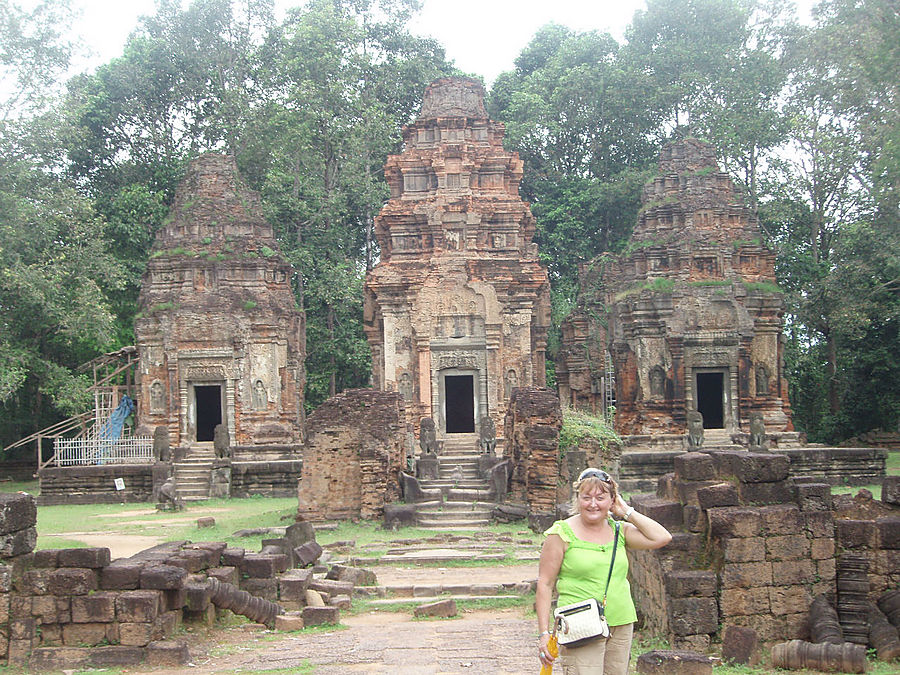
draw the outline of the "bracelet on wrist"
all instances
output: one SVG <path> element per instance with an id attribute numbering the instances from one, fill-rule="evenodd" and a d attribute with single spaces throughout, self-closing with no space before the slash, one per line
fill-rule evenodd
<path id="1" fill-rule="evenodd" d="M 542 637 L 544 635 L 551 635 L 551 631 L 547 630 L 543 630 L 545 631 L 541 631 L 539 637 Z"/>
<path id="2" fill-rule="evenodd" d="M 623 517 L 623 521 L 628 521 L 635 510 L 636 509 L 632 506 L 627 509 Z"/>

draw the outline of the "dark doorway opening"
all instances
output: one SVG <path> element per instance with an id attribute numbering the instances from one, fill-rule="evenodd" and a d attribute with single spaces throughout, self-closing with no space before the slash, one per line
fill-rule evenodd
<path id="1" fill-rule="evenodd" d="M 445 383 L 446 426 L 446 433 L 471 433 L 475 432 L 474 417 L 474 377 L 470 375 L 452 376 L 447 375 L 444 379 Z"/>
<path id="2" fill-rule="evenodd" d="M 697 409 L 703 416 L 703 424 L 705 429 L 719 429 L 724 428 L 724 374 L 720 372 L 696 373 L 697 397 Z"/>
<path id="3" fill-rule="evenodd" d="M 197 432 L 196 441 L 213 441 L 215 426 L 222 422 L 221 387 L 218 385 L 194 386 L 196 409 L 196 428 Z"/>

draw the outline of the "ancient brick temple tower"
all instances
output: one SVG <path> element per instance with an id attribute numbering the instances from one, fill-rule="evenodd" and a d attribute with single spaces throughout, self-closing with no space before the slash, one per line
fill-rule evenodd
<path id="1" fill-rule="evenodd" d="M 574 348 L 580 342 L 606 339 L 615 369 L 616 429 L 626 435 L 686 433 L 686 413 L 695 409 L 703 413 L 705 428 L 729 432 L 748 431 L 750 413 L 761 412 L 768 432 L 792 430 L 786 380 L 783 375 L 782 296 L 775 285 L 774 254 L 762 244 L 757 220 L 741 200 L 727 174 L 718 169 L 714 147 L 693 138 L 667 145 L 661 152 L 658 175 L 645 186 L 639 218 L 626 253 L 594 261 L 595 274 L 583 278 L 584 310 L 564 327 L 566 362 L 561 369 L 564 398 L 586 404 L 603 393 L 586 391 L 592 377 L 607 376 L 594 344 L 593 365 L 597 372 L 587 373 L 591 360 L 571 357 L 585 351 Z M 606 328 L 589 315 L 607 317 Z"/>
<path id="2" fill-rule="evenodd" d="M 535 225 L 533 215 L 518 194 L 523 162 L 502 148 L 503 124 L 489 120 L 484 107 L 482 86 L 475 80 L 447 77 L 428 86 L 418 120 L 403 129 L 403 153 L 389 157 L 384 170 L 392 194 L 376 220 L 376 233 L 381 249 L 381 261 L 366 277 L 365 328 L 373 354 L 374 387 L 399 392 L 405 400 L 408 420 L 416 424 L 421 417 L 433 417 L 439 435 L 473 432 L 481 418 L 490 414 L 499 431 L 512 387 L 544 385 L 546 334 L 549 321 L 549 285 L 546 271 L 538 262 L 536 245 L 531 242 Z"/>
<path id="3" fill-rule="evenodd" d="M 280 255 L 271 225 L 263 219 L 258 195 L 242 185 L 233 158 L 209 153 L 192 162 L 179 188 L 169 218 L 157 235 L 142 286 L 135 330 L 140 359 L 140 397 L 139 424 L 148 428 L 167 424 L 173 447 L 213 441 L 213 428 L 223 422 L 234 445 L 295 443 L 301 438 L 304 384 L 304 318 L 295 301 L 290 285 L 291 267 Z"/>

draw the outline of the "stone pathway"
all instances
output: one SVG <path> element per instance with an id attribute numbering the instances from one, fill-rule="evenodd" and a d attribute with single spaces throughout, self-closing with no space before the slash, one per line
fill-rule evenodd
<path id="1" fill-rule="evenodd" d="M 540 666 L 536 655 L 535 620 L 526 617 L 521 609 L 465 612 L 459 618 L 438 620 L 413 620 L 406 614 L 374 613 L 341 619 L 348 628 L 331 632 L 304 635 L 276 634 L 268 632 L 248 633 L 238 628 L 216 632 L 225 642 L 217 646 L 210 643 L 201 647 L 193 643 L 193 667 L 176 669 L 128 669 L 130 673 L 151 672 L 176 675 L 262 671 L 276 669 L 296 670 L 313 665 L 315 675 L 339 675 L 347 673 L 389 673 L 396 675 L 464 674 L 518 675 L 538 671 Z M 199 653 L 205 646 L 207 654 Z"/>

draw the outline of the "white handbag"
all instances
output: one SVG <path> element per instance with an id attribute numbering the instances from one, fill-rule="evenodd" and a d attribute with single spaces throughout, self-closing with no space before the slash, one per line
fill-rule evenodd
<path id="1" fill-rule="evenodd" d="M 610 633 L 604 611 L 606 596 L 614 564 L 619 532 L 619 522 L 615 526 L 615 534 L 610 566 L 603 598 L 601 602 L 591 598 L 557 608 L 554 612 L 554 629 L 559 644 L 572 647 L 597 637 L 608 638 Z"/>

